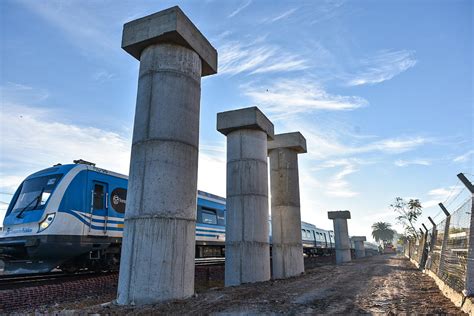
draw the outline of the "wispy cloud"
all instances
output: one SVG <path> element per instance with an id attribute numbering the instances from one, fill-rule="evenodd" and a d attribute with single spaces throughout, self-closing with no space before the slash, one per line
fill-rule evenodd
<path id="1" fill-rule="evenodd" d="M 110 72 L 106 70 L 99 70 L 92 75 L 92 78 L 96 81 L 100 83 L 102 83 L 110 80 L 116 78 L 116 74 Z"/>
<path id="2" fill-rule="evenodd" d="M 299 8 L 293 8 L 283 12 L 272 18 L 267 18 L 263 20 L 263 23 L 271 23 L 288 18 L 290 16 L 295 13 L 298 9 Z"/>
<path id="3" fill-rule="evenodd" d="M 299 130 L 305 137 L 307 141 L 308 153 L 312 159 L 325 160 L 374 153 L 389 155 L 399 154 L 413 150 L 427 144 L 433 143 L 435 139 L 418 135 L 396 137 L 380 139 L 355 137 L 343 130 L 338 131 L 337 127 L 315 121 L 306 120 L 300 116 L 281 121 L 282 130 L 287 131 L 292 131 Z"/>
<path id="4" fill-rule="evenodd" d="M 267 112 L 275 114 L 273 118 L 284 117 L 300 113 L 308 113 L 317 110 L 352 110 L 369 104 L 365 99 L 355 96 L 348 96 L 334 95 L 327 92 L 320 84 L 304 79 L 285 79 L 283 80 L 278 80 L 267 86 L 258 86 L 253 83 L 243 86 L 243 93 L 251 99 L 253 103 L 263 107 Z"/>
<path id="5" fill-rule="evenodd" d="M 30 100 L 30 102 L 40 102 L 46 100 L 49 96 L 49 92 L 44 89 L 35 89 L 29 85 L 11 82 L 8 82 L 0 87 L 0 95 L 2 99 L 2 103 L 6 103 L 7 101 L 12 102 L 19 102 L 22 100 Z"/>
<path id="6" fill-rule="evenodd" d="M 328 196 L 348 198 L 353 197 L 359 194 L 359 193 L 352 190 L 348 181 L 346 177 L 358 171 L 357 165 L 352 161 L 348 159 L 339 159 L 341 160 L 331 161 L 332 166 L 338 166 L 343 168 L 329 179 L 325 186 L 325 191 Z"/>
<path id="7" fill-rule="evenodd" d="M 470 160 L 473 155 L 474 157 L 474 150 L 469 150 L 469 151 L 462 155 L 458 156 L 453 159 L 453 162 L 462 163 L 462 162 L 466 162 Z"/>
<path id="8" fill-rule="evenodd" d="M 347 82 L 348 85 L 353 86 L 372 84 L 376 84 L 391 79 L 397 75 L 415 66 L 417 62 L 414 56 L 414 51 L 403 50 L 397 51 L 383 50 L 372 56 L 362 60 L 359 66 L 361 69 L 352 75 L 348 75 Z"/>
<path id="9" fill-rule="evenodd" d="M 231 13 L 231 14 L 228 15 L 228 18 L 231 18 L 237 15 L 238 14 L 252 3 L 252 0 L 248 0 L 245 2 Z"/>
<path id="10" fill-rule="evenodd" d="M 230 41 L 224 44 L 219 47 L 219 74 L 229 74 L 233 75 L 242 73 L 255 74 L 259 74 L 275 72 L 286 72 L 302 70 L 309 67 L 307 60 L 297 54 L 283 51 L 285 50 L 278 46 L 266 43 L 263 37 L 246 44 L 244 41 Z"/>
<path id="11" fill-rule="evenodd" d="M 36 14 L 55 27 L 60 32 L 66 35 L 65 38 L 85 52 L 94 52 L 94 54 L 107 55 L 110 59 L 110 54 L 114 52 L 120 53 L 117 46 L 118 39 L 111 38 L 110 33 L 104 30 L 109 26 L 101 20 L 97 18 L 97 15 L 91 14 L 91 10 L 95 9 L 94 4 L 71 1 L 36 1 L 20 0 L 20 3 L 27 9 Z"/>
<path id="12" fill-rule="evenodd" d="M 427 166 L 431 165 L 431 162 L 428 160 L 421 159 L 407 160 L 400 159 L 396 161 L 395 162 L 394 164 L 399 167 L 403 167 L 411 165 L 420 165 Z"/>

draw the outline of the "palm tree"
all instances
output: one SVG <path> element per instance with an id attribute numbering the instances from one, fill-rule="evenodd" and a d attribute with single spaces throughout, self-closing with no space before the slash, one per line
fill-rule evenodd
<path id="1" fill-rule="evenodd" d="M 386 222 L 377 222 L 372 225 L 372 235 L 374 239 L 378 242 L 382 241 L 384 243 L 392 241 L 394 236 L 395 231 L 391 229 L 391 224 Z"/>

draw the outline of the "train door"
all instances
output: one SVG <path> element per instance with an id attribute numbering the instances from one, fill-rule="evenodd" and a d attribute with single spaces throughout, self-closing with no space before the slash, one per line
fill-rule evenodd
<path id="1" fill-rule="evenodd" d="M 310 231 L 311 232 L 312 232 L 314 240 L 314 247 L 317 248 L 317 240 L 316 233 L 314 230 Z"/>
<path id="2" fill-rule="evenodd" d="M 104 182 L 96 181 L 91 181 L 91 201 L 90 214 L 89 231 L 89 235 L 103 235 L 107 233 L 108 207 L 108 184 Z"/>

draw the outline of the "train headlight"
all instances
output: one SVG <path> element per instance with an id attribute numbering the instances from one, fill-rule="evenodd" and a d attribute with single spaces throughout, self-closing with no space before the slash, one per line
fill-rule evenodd
<path id="1" fill-rule="evenodd" d="M 48 228 L 53 221 L 55 217 L 55 213 L 49 213 L 51 214 L 47 214 L 46 218 L 42 221 L 39 224 L 39 226 L 38 233 L 43 231 Z"/>

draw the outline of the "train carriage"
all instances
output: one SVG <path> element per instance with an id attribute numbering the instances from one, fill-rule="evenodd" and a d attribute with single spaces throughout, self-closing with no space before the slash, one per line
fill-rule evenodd
<path id="1" fill-rule="evenodd" d="M 6 273 L 25 273 L 48 272 L 55 268 L 71 273 L 81 269 L 104 270 L 117 269 L 120 261 L 120 254 L 127 194 L 128 176 L 98 168 L 94 164 L 81 160 L 75 160 L 74 164 L 58 165 L 37 172 L 27 177 L 21 184 L 13 196 L 6 213 L 3 230 L 0 234 L 0 260 L 4 261 Z M 196 218 L 196 258 L 223 257 L 225 253 L 225 230 L 226 212 L 225 199 L 209 193 L 198 191 Z M 320 229 L 311 224 L 302 222 L 303 251 L 309 255 L 319 255 L 329 253 L 334 247 L 334 237 L 332 232 Z"/>

